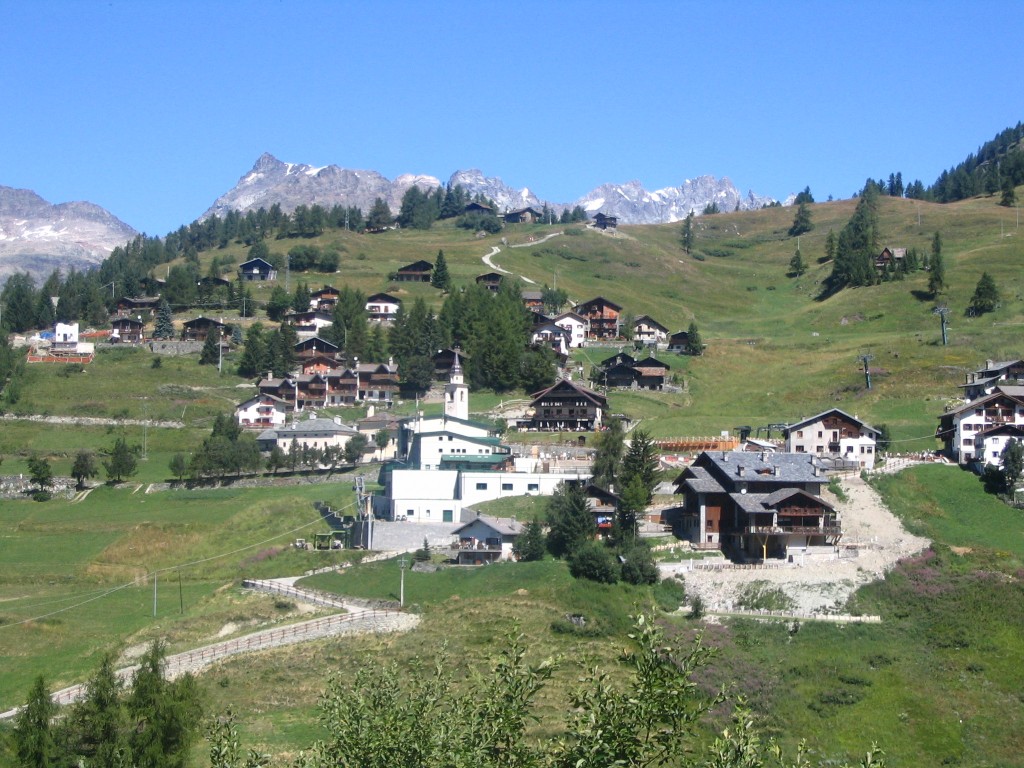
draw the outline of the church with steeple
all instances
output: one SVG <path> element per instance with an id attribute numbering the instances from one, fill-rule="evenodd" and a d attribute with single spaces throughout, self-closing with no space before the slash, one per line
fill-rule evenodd
<path id="1" fill-rule="evenodd" d="M 468 420 L 469 408 L 468 388 L 464 381 L 464 377 L 459 356 L 459 349 L 456 347 L 454 359 L 450 370 L 449 381 L 445 388 L 444 401 L 444 413 L 446 417 Z"/>

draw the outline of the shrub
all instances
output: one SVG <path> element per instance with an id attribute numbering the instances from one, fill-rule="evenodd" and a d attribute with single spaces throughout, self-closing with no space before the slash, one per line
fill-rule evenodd
<path id="1" fill-rule="evenodd" d="M 37 490 L 32 494 L 32 498 L 34 501 L 43 502 L 48 501 L 52 499 L 52 495 L 50 491 L 46 490 Z"/>
<path id="2" fill-rule="evenodd" d="M 666 612 L 673 612 L 679 609 L 685 599 L 686 593 L 684 584 L 678 580 L 673 578 L 666 578 L 654 585 L 653 592 L 653 597 L 659 609 Z"/>
<path id="3" fill-rule="evenodd" d="M 696 620 L 700 620 L 704 615 L 706 611 L 706 607 L 703 600 L 699 595 L 695 595 L 692 599 L 690 605 L 690 611 L 689 618 Z"/>
<path id="4" fill-rule="evenodd" d="M 659 582 L 660 574 L 649 547 L 645 542 L 635 541 L 630 547 L 621 549 L 622 560 L 621 571 L 621 578 L 628 583 L 636 585 L 648 584 L 653 585 Z"/>
<path id="5" fill-rule="evenodd" d="M 568 566 L 571 575 L 576 578 L 582 578 L 600 583 L 615 584 L 620 578 L 620 567 L 614 555 L 603 543 L 596 541 L 588 541 L 579 546 L 568 558 Z"/>

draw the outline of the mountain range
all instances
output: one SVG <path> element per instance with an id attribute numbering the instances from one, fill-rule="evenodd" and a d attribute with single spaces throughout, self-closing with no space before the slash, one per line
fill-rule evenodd
<path id="1" fill-rule="evenodd" d="M 72 202 L 52 204 L 30 190 L 0 186 L 0 285 L 15 272 L 28 272 L 39 284 L 55 269 L 87 269 L 101 263 L 117 245 L 123 245 L 138 234 L 135 229 L 121 221 L 100 206 L 87 202 Z"/>
<path id="2" fill-rule="evenodd" d="M 450 186 L 460 185 L 472 195 L 481 194 L 493 200 L 501 212 L 529 206 L 540 208 L 547 205 L 557 212 L 579 205 L 591 214 L 599 212 L 617 217 L 622 224 L 650 224 L 680 221 L 692 210 L 699 215 L 710 202 L 723 211 L 754 209 L 775 201 L 772 197 L 748 193 L 743 196 L 728 178 L 705 176 L 686 181 L 679 186 L 647 192 L 637 180 L 622 184 L 605 184 L 571 202 L 544 201 L 528 188 L 517 189 L 507 185 L 499 178 L 485 176 L 479 169 L 455 171 L 447 181 Z M 285 212 L 292 212 L 299 204 L 318 204 L 326 208 L 336 205 L 356 206 L 368 212 L 377 197 L 386 201 L 393 212 L 399 211 L 404 193 L 414 185 L 427 192 L 443 185 L 438 178 L 427 175 L 402 174 L 392 181 L 373 170 L 348 170 L 335 165 L 320 167 L 284 162 L 265 152 L 231 190 L 220 196 L 201 218 L 217 215 L 222 217 L 231 209 L 244 213 L 278 203 Z"/>
<path id="3" fill-rule="evenodd" d="M 0 186 L 0 285 L 14 272 L 28 272 L 39 283 L 55 269 L 87 269 L 101 263 L 113 249 L 137 236 L 136 230 L 99 206 L 86 202 L 51 204 L 32 191 Z M 556 212 L 579 205 L 591 215 L 601 212 L 618 218 L 622 224 L 654 224 L 683 220 L 691 210 L 699 215 L 710 202 L 723 211 L 755 209 L 775 200 L 749 191 L 743 196 L 728 178 L 702 176 L 675 186 L 648 192 L 638 181 L 603 185 L 569 203 L 544 201 L 528 188 L 517 189 L 507 185 L 499 178 L 486 176 L 477 168 L 453 172 L 447 183 L 461 186 L 472 195 L 481 194 L 494 201 L 501 212 L 530 206 L 539 209 L 546 205 Z M 243 213 L 278 203 L 289 214 L 299 205 L 356 206 L 368 212 L 377 197 L 383 198 L 396 214 L 407 190 L 414 185 L 427 192 L 443 186 L 436 176 L 404 174 L 390 180 L 373 170 L 352 170 L 333 165 L 318 167 L 284 162 L 265 152 L 231 190 L 221 195 L 199 219 L 215 215 L 223 217 L 230 209 Z"/>

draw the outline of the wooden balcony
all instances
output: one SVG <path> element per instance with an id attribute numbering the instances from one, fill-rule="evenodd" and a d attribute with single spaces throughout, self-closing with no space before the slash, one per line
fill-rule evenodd
<path id="1" fill-rule="evenodd" d="M 796 525 L 786 526 L 749 526 L 744 529 L 746 533 L 752 534 L 779 535 L 798 534 L 813 535 L 836 536 L 842 534 L 841 525 L 834 525 L 816 526 L 800 526 Z"/>

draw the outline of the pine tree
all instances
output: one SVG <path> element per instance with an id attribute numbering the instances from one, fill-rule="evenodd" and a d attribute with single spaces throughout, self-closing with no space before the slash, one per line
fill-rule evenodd
<path id="1" fill-rule="evenodd" d="M 793 222 L 789 230 L 789 236 L 797 236 L 813 230 L 814 226 L 812 220 L 810 211 L 807 202 L 801 201 L 798 206 L 798 209 Z"/>
<path id="2" fill-rule="evenodd" d="M 200 353 L 199 362 L 200 365 L 216 365 L 220 358 L 220 352 L 219 348 L 220 342 L 220 327 L 211 328 L 207 335 Z"/>
<path id="3" fill-rule="evenodd" d="M 524 527 L 513 548 L 513 553 L 518 560 L 526 562 L 543 560 L 547 550 L 547 543 L 541 522 L 536 518 L 532 518 Z"/>
<path id="4" fill-rule="evenodd" d="M 695 321 L 691 321 L 687 333 L 686 354 L 693 356 L 700 356 L 703 354 L 704 346 L 702 339 Z"/>
<path id="5" fill-rule="evenodd" d="M 595 437 L 596 453 L 592 467 L 592 483 L 607 490 L 616 484 L 624 450 L 624 432 L 621 420 L 614 418 L 606 422 L 604 430 Z"/>
<path id="6" fill-rule="evenodd" d="M 634 479 L 638 479 L 646 494 L 644 505 L 650 504 L 653 497 L 653 491 L 657 483 L 657 475 L 659 464 L 659 452 L 650 435 L 646 430 L 638 429 L 632 433 L 629 447 L 623 459 L 619 481 L 623 487 L 628 486 Z"/>
<path id="7" fill-rule="evenodd" d="M 597 531 L 595 518 L 589 506 L 585 493 L 580 485 L 563 483 L 556 490 L 549 500 L 548 514 L 549 528 L 547 543 L 549 551 L 556 557 L 565 557 L 575 551 L 586 542 L 594 539 Z"/>
<path id="8" fill-rule="evenodd" d="M 432 286 L 446 292 L 450 291 L 451 287 L 451 278 L 447 266 L 443 250 L 439 250 L 437 255 L 430 282 Z"/>
<path id="9" fill-rule="evenodd" d="M 1016 194 L 1014 182 L 1010 176 L 1006 176 L 1003 181 L 1001 187 L 1001 193 L 1000 206 L 1013 207 L 1016 203 Z"/>
<path id="10" fill-rule="evenodd" d="M 108 461 L 103 462 L 109 481 L 119 483 L 124 479 L 133 475 L 137 470 L 137 462 L 134 451 L 127 443 L 124 437 L 118 437 L 110 452 Z"/>
<path id="11" fill-rule="evenodd" d="M 973 315 L 978 315 L 993 311 L 999 306 L 1000 300 L 1000 295 L 992 276 L 987 272 L 983 272 L 977 284 L 973 295 L 969 304 L 969 309 Z"/>
<path id="12" fill-rule="evenodd" d="M 1001 456 L 1002 475 L 1005 492 L 1012 495 L 1024 472 L 1024 442 L 1016 439 L 1010 439 L 1005 446 Z"/>
<path id="13" fill-rule="evenodd" d="M 694 214 L 692 209 L 685 218 L 682 230 L 681 241 L 684 250 L 689 256 L 695 240 L 695 233 L 693 224 L 694 218 Z"/>
<path id="14" fill-rule="evenodd" d="M 802 276 L 806 272 L 807 266 L 803 260 L 799 245 L 789 263 L 790 271 L 793 276 L 798 277 Z"/>
<path id="15" fill-rule="evenodd" d="M 157 308 L 153 338 L 158 339 L 170 339 L 174 337 L 173 314 L 170 306 L 166 300 L 162 299 Z"/>
<path id="16" fill-rule="evenodd" d="M 263 326 L 259 323 L 254 323 L 247 331 L 241 358 L 238 365 L 238 375 L 249 378 L 261 375 L 267 370 L 268 360 L 268 355 L 263 335 Z"/>
<path id="17" fill-rule="evenodd" d="M 25 706 L 19 711 L 15 719 L 12 737 L 18 764 L 24 768 L 49 768 L 55 764 L 58 753 L 50 723 L 55 716 L 57 708 L 51 698 L 51 694 L 43 676 L 38 676 L 34 683 Z"/>

